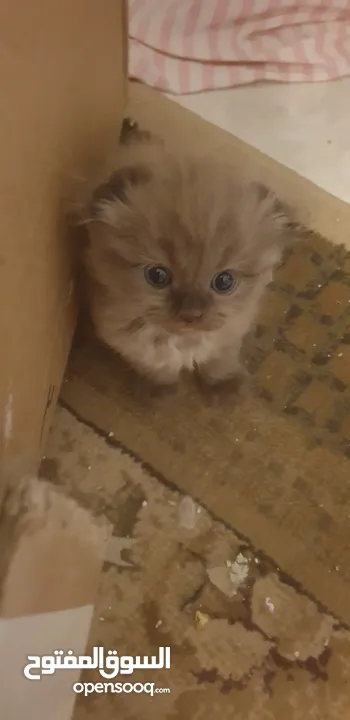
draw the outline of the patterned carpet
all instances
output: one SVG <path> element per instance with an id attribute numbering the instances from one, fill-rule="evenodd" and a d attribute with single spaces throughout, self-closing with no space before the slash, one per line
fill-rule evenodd
<path id="1" fill-rule="evenodd" d="M 247 393 L 234 403 L 231 397 L 220 407 L 212 407 L 189 380 L 173 396 L 154 395 L 115 357 L 84 334 L 77 337 L 50 446 L 42 470 L 44 476 L 66 487 L 80 504 L 109 519 L 119 540 L 120 561 L 104 564 L 90 642 L 133 654 L 170 644 L 172 651 L 172 669 L 153 678 L 158 687 L 171 687 L 171 694 L 154 697 L 99 695 L 79 699 L 75 717 L 109 720 L 115 711 L 122 720 L 147 720 L 156 717 L 206 720 L 212 717 L 263 720 L 280 720 L 282 713 L 290 720 L 345 718 L 350 702 L 350 586 L 350 425 L 349 420 L 350 386 L 350 257 L 345 251 L 315 236 L 288 254 L 266 295 L 259 325 L 247 342 L 244 355 L 254 382 Z"/>
<path id="2" fill-rule="evenodd" d="M 159 646 L 171 646 L 171 670 L 135 671 L 131 682 L 154 682 L 156 688 L 169 688 L 172 693 L 149 696 L 106 694 L 79 695 L 73 720 L 99 719 L 152 720 L 156 717 L 183 720 L 208 720 L 214 717 L 260 720 L 287 718 L 302 720 L 306 717 L 328 720 L 347 716 L 350 697 L 350 632 L 331 613 L 309 597 L 298 584 L 199 504 L 167 486 L 120 449 L 112 447 L 89 427 L 78 421 L 65 409 L 59 409 L 49 445 L 47 458 L 43 461 L 42 473 L 95 515 L 107 517 L 113 528 L 115 546 L 103 566 L 88 647 L 89 655 L 95 645 L 117 650 L 120 655 L 157 654 Z M 85 671 L 82 682 L 101 683 L 98 671 Z"/>
<path id="3" fill-rule="evenodd" d="M 189 494 L 275 561 L 338 616 L 350 623 L 349 583 L 350 579 L 350 429 L 349 420 L 350 388 L 350 338 L 348 329 L 350 316 L 350 258 L 344 250 L 315 236 L 290 252 L 277 272 L 274 283 L 268 291 L 256 331 L 248 340 L 245 350 L 245 360 L 253 379 L 252 387 L 239 401 L 229 396 L 220 407 L 212 407 L 190 380 L 184 382 L 176 395 L 152 396 L 139 380 L 108 351 L 87 336 L 78 338 L 71 359 L 68 378 L 61 398 L 76 414 L 104 433 L 114 433 L 108 442 L 127 449 L 168 485 Z"/>

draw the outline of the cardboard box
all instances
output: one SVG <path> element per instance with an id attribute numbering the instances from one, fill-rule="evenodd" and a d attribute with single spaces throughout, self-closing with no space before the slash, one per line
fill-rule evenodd
<path id="1" fill-rule="evenodd" d="M 296 486 L 276 482 L 278 516 L 265 518 L 257 485 L 265 492 L 264 425 L 273 422 L 272 454 L 284 444 L 296 463 L 305 462 L 304 442 L 308 442 L 307 431 L 292 431 L 293 416 L 285 417 L 255 396 L 232 408 L 207 408 L 196 391 L 185 385 L 180 393 L 147 401 L 128 380 L 118 361 L 93 343 L 84 342 L 72 352 L 68 382 L 63 385 L 62 406 L 58 406 L 39 479 L 28 479 L 16 484 L 3 509 L 0 527 L 0 719 L 17 720 L 27 717 L 37 720 L 144 720 L 179 717 L 231 719 L 234 715 L 258 717 L 266 710 L 271 718 L 281 718 L 281 707 L 295 707 L 301 718 L 321 708 L 320 718 L 347 717 L 348 696 L 346 683 L 350 640 L 339 620 L 348 622 L 350 605 L 347 579 L 348 523 L 339 523 L 339 487 L 346 487 L 347 459 L 338 457 L 331 498 L 328 482 L 315 482 L 317 507 L 305 496 L 308 523 L 297 524 L 301 504 L 294 502 Z M 174 146 L 198 142 L 217 154 L 226 154 L 235 168 L 246 167 L 253 177 L 267 180 L 283 198 L 310 215 L 309 228 L 326 231 L 330 240 L 342 242 L 349 228 L 349 208 L 250 147 L 196 117 L 150 89 L 135 85 L 131 90 L 127 113 L 145 128 L 171 137 Z M 56 649 L 86 657 L 94 647 L 117 648 L 120 655 L 153 655 L 163 644 L 172 648 L 172 672 L 137 675 L 171 690 L 170 696 L 118 695 L 91 688 L 102 677 L 96 671 L 67 668 L 36 682 L 23 675 L 28 655 L 53 657 Z M 228 559 L 241 556 L 243 548 L 259 563 L 251 562 L 254 584 L 248 584 L 245 595 L 232 597 L 232 610 L 219 583 L 211 589 L 207 569 L 220 562 L 227 582 Z M 257 463 L 258 473 L 243 454 L 247 478 L 235 483 L 223 463 L 230 463 L 237 478 L 245 433 L 249 439 L 249 454 Z M 190 495 L 196 500 L 198 530 L 181 526 L 182 501 Z M 266 681 L 274 662 L 268 637 L 258 631 L 257 614 L 272 627 L 271 638 L 278 649 L 272 693 Z M 263 450 L 254 449 L 249 422 L 254 436 L 260 424 Z M 326 515 L 318 493 L 327 497 L 330 525 L 322 522 Z M 231 452 L 237 426 L 241 440 L 237 456 Z M 314 241 L 322 257 L 327 241 L 316 235 Z M 198 608 L 207 625 L 199 627 L 196 616 Z M 241 624 L 249 612 L 256 622 Z M 276 613 L 270 611 L 276 593 Z M 330 698 L 327 708 L 324 687 Z M 310 677 L 315 691 L 310 695 Z M 295 677 L 293 684 L 286 666 Z M 319 475 L 320 464 L 312 470 Z"/>
<path id="2" fill-rule="evenodd" d="M 72 239 L 69 235 L 64 217 L 65 203 L 72 199 L 74 177 L 93 177 L 117 141 L 124 109 L 126 89 L 126 3 L 122 0 L 62 0 L 58 3 L 51 0 L 20 0 L 14 5 L 7 0 L 0 0 L 0 81 L 3 103 L 0 121 L 0 208 L 2 228 L 0 246 L 0 503 L 7 481 L 35 472 L 42 454 L 66 363 L 76 319 L 72 265 Z"/>

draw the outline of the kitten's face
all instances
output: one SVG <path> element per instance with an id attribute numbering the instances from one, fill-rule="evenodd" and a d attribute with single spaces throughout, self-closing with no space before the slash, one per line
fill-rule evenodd
<path id="1" fill-rule="evenodd" d="M 101 303 L 115 323 L 115 330 L 135 331 L 149 322 L 172 335 L 218 330 L 229 322 L 233 323 L 258 300 L 262 290 L 271 277 L 271 269 L 279 259 L 283 243 L 291 225 L 278 206 L 275 198 L 263 187 L 233 188 L 230 170 L 210 160 L 165 156 L 158 148 L 155 155 L 139 163 L 131 162 L 117 171 L 104 186 L 98 188 L 92 201 L 88 225 L 90 240 L 87 262 L 90 274 L 95 281 Z"/>

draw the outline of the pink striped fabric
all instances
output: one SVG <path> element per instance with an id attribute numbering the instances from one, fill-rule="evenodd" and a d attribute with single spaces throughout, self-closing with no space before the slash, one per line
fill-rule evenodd
<path id="1" fill-rule="evenodd" d="M 231 87 L 263 80 L 292 82 L 329 80 L 350 75 L 350 0 L 129 0 L 130 75 L 148 84 L 172 94 L 187 94 L 205 90 Z"/>

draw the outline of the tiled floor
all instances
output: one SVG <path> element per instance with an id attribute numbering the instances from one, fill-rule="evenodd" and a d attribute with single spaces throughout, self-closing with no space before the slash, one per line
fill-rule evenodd
<path id="1" fill-rule="evenodd" d="M 270 84 L 246 87 L 174 98 L 179 103 L 220 127 L 230 132 L 313 182 L 344 201 L 350 202 L 350 77 L 335 82 L 307 84 Z"/>

